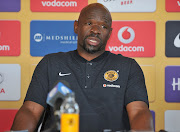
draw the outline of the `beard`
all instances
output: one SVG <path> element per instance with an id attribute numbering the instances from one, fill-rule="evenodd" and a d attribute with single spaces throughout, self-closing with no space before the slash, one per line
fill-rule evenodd
<path id="1" fill-rule="evenodd" d="M 85 39 L 83 41 L 83 45 L 82 46 L 85 51 L 91 54 L 93 54 L 103 50 L 105 50 L 105 45 L 101 42 L 103 41 L 99 38 L 100 37 L 96 35 L 96 37 L 100 40 L 100 42 L 97 46 L 91 45 L 87 43 L 86 42 L 86 38 L 91 37 L 95 37 L 95 35 L 91 34 L 91 35 L 85 37 Z"/>
<path id="2" fill-rule="evenodd" d="M 97 52 L 101 51 L 102 47 L 101 49 L 102 46 L 98 46 L 98 47 L 84 43 L 83 44 L 83 49 L 88 52 L 88 53 L 93 54 Z"/>

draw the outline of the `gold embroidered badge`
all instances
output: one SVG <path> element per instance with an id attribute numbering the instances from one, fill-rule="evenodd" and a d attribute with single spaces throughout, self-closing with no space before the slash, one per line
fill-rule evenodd
<path id="1" fill-rule="evenodd" d="M 110 71 L 105 72 L 104 77 L 104 79 L 111 82 L 116 81 L 119 77 L 118 73 L 117 72 L 113 70 L 108 70 Z"/>

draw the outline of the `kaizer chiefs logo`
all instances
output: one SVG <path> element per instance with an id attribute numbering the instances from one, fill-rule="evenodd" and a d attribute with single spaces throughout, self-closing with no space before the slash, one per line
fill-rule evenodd
<path id="1" fill-rule="evenodd" d="M 117 80 L 119 76 L 118 74 L 119 73 L 113 70 L 108 70 L 110 71 L 105 72 L 104 77 L 105 80 L 112 82 Z"/>

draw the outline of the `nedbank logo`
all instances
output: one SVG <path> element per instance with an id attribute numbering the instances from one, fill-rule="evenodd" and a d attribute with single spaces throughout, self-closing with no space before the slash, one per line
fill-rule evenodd
<path id="1" fill-rule="evenodd" d="M 77 7 L 77 2 L 75 1 L 59 1 L 55 0 L 53 1 L 44 1 L 40 2 L 42 3 L 42 6 L 46 7 L 44 6 L 50 7 L 48 6 L 57 7 Z"/>

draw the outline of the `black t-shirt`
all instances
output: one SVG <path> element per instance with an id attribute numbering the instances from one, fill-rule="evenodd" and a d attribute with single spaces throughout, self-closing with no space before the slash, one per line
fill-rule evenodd
<path id="1" fill-rule="evenodd" d="M 54 121 L 53 108 L 46 104 L 46 100 L 48 92 L 52 89 L 57 81 L 63 80 L 67 81 L 70 85 L 72 90 L 75 92 L 76 100 L 79 105 L 80 109 L 80 132 L 99 132 L 105 129 L 110 129 L 114 131 L 121 130 L 129 130 L 130 128 L 129 121 L 126 109 L 126 105 L 131 102 L 136 101 L 143 101 L 149 106 L 148 99 L 143 73 L 140 67 L 135 60 L 121 55 L 116 55 L 111 53 L 107 51 L 98 57 L 91 61 L 87 61 L 78 54 L 76 50 L 70 52 L 62 53 L 64 52 L 55 53 L 47 55 L 40 61 L 34 72 L 27 94 L 25 100 L 33 101 L 43 106 L 46 110 L 46 115 L 43 124 L 42 129 L 47 129 L 52 125 Z M 69 74 L 65 76 L 61 76 L 60 74 Z"/>

